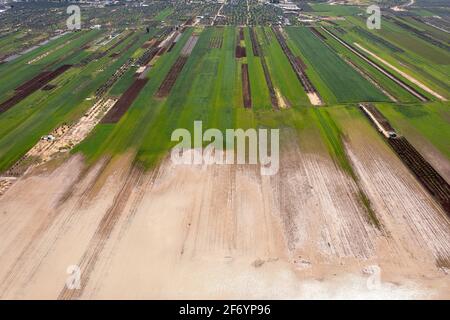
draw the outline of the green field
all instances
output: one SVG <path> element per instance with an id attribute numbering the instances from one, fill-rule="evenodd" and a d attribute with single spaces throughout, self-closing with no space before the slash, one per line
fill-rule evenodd
<path id="1" fill-rule="evenodd" d="M 109 95 L 114 96 L 119 96 L 124 92 L 125 92 L 127 88 L 131 85 L 135 78 L 136 70 L 136 68 L 130 68 L 113 86 L 109 92 Z"/>
<path id="2" fill-rule="evenodd" d="M 267 63 L 273 83 L 274 87 L 279 90 L 281 95 L 286 99 L 291 107 L 302 106 L 309 106 L 310 104 L 309 100 L 304 91 L 303 88 L 283 51 L 275 37 L 270 27 L 257 27 L 256 32 L 264 54 L 265 54 Z M 266 34 L 268 39 L 263 35 Z M 284 70 L 281 73 L 280 70 Z"/>
<path id="3" fill-rule="evenodd" d="M 345 5 L 346 6 L 338 5 L 332 5 L 321 3 L 311 3 L 310 5 L 313 11 L 317 14 L 329 16 L 346 16 L 355 15 L 362 12 L 364 11 L 359 7 L 355 6 L 351 6 Z"/>
<path id="4" fill-rule="evenodd" d="M 169 141 L 172 131 L 177 128 L 185 128 L 192 131 L 194 120 L 203 120 L 203 129 L 216 128 L 223 130 L 227 128 L 275 127 L 291 127 L 300 131 L 314 123 L 315 129 L 324 140 L 324 146 L 333 156 L 339 164 L 349 171 L 341 141 L 340 131 L 326 110 L 294 111 L 295 107 L 281 112 L 273 112 L 259 59 L 253 56 L 248 30 L 245 30 L 245 43 L 247 47 L 247 58 L 241 59 L 249 64 L 252 95 L 254 106 L 251 111 L 243 108 L 240 72 L 240 61 L 234 57 L 237 29 L 232 27 L 226 27 L 223 33 L 223 44 L 221 49 L 209 47 L 210 39 L 214 34 L 214 28 L 205 28 L 200 34 L 200 38 L 189 59 L 179 76 L 169 96 L 161 101 L 153 96 L 172 63 L 174 62 L 184 43 L 193 30 L 186 31 L 181 40 L 172 51 L 161 57 L 148 75 L 149 81 L 145 88 L 123 118 L 116 124 L 100 124 L 87 140 L 75 150 L 81 151 L 92 161 L 105 154 L 113 155 L 125 152 L 131 148 L 137 149 L 137 161 L 147 167 L 153 165 L 164 156 L 176 142 Z M 272 41 L 266 42 L 261 29 L 257 30 L 275 84 L 294 106 L 307 106 L 306 97 L 298 80 L 290 67 L 284 73 L 276 72 L 276 65 L 290 65 L 270 29 L 266 29 Z M 297 123 L 295 119 L 304 119 Z"/>
<path id="5" fill-rule="evenodd" d="M 344 61 L 307 28 L 303 27 L 290 27 L 285 29 L 291 41 L 289 42 L 295 53 L 302 57 L 308 67 L 306 72 L 315 86 L 325 101 L 329 104 L 348 102 L 375 101 L 388 101 L 388 98 L 373 85 L 365 79 L 356 71 Z"/>
<path id="6" fill-rule="evenodd" d="M 83 151 L 88 158 L 94 160 L 104 154 L 112 155 L 124 152 L 132 145 L 138 151 L 137 160 L 146 166 L 151 166 L 162 157 L 177 143 L 169 141 L 172 131 L 177 128 L 193 129 L 193 121 L 202 120 L 204 129 L 211 128 L 225 129 L 238 127 L 245 128 L 254 127 L 258 122 L 256 117 L 271 118 L 273 113 L 262 69 L 259 58 L 253 56 L 248 31 L 245 29 L 245 43 L 247 47 L 247 58 L 241 60 L 248 62 L 252 90 L 253 110 L 244 110 L 243 106 L 240 67 L 241 62 L 234 57 L 237 33 L 237 29 L 233 27 L 225 27 L 223 33 L 223 43 L 221 48 L 209 48 L 211 36 L 217 36 L 212 28 L 205 28 L 200 34 L 200 38 L 189 59 L 179 76 L 168 98 L 161 100 L 155 99 L 153 96 L 193 29 L 186 31 L 181 40 L 170 53 L 167 53 L 158 60 L 155 66 L 148 74 L 150 80 L 143 91 L 120 122 L 114 125 L 99 125 L 93 133 L 77 150 Z M 265 47 L 269 54 L 269 62 L 274 82 L 285 96 L 289 98 L 293 105 L 307 105 L 306 95 L 292 70 L 287 68 L 285 75 L 289 75 L 293 81 L 289 82 L 272 68 L 281 63 L 285 65 L 289 64 L 276 41 Z M 98 141 L 103 141 L 99 147 Z"/>
<path id="7" fill-rule="evenodd" d="M 357 66 L 361 70 L 367 75 L 369 76 L 371 80 L 375 82 L 384 90 L 398 102 L 418 102 L 418 99 L 411 94 L 392 80 L 383 74 L 364 60 L 346 48 L 337 41 L 322 30 L 319 31 L 327 38 L 326 43 L 338 53 L 343 59 L 347 59 Z M 332 32 L 339 35 L 339 33 L 337 30 L 331 29 Z"/>
<path id="8" fill-rule="evenodd" d="M 450 90 L 450 81 L 448 75 L 450 72 L 450 52 L 429 43 L 420 38 L 389 20 L 383 20 L 382 28 L 379 30 L 368 30 L 374 35 L 381 38 L 402 50 L 402 52 L 394 51 L 391 47 L 383 45 L 371 39 L 356 32 L 356 29 L 347 25 L 345 28 L 348 32 L 341 36 L 350 43 L 358 43 L 376 54 L 404 72 L 414 77 L 445 97 Z M 351 17 L 347 19 L 356 27 L 365 28 L 365 21 L 359 18 Z M 435 30 L 433 34 L 445 32 Z"/>
<path id="9" fill-rule="evenodd" d="M 136 149 L 142 142 L 143 137 L 149 128 L 151 121 L 160 110 L 163 102 L 156 100 L 153 96 L 156 91 L 178 56 L 183 46 L 193 31 L 188 29 L 172 50 L 160 57 L 148 74 L 149 81 L 139 95 L 127 112 L 117 124 L 99 124 L 88 138 L 75 149 L 74 152 L 81 151 L 91 163 L 103 155 L 112 155 L 119 154 L 126 151 L 129 147 L 134 146 Z"/>
<path id="10" fill-rule="evenodd" d="M 400 133 L 404 135 L 412 142 L 424 139 L 428 141 L 432 144 L 444 155 L 450 159 L 450 104 L 436 102 L 431 104 L 421 105 L 400 105 L 376 104 L 380 110 Z"/>
<path id="11" fill-rule="evenodd" d="M 250 80 L 251 90 L 251 96 L 252 100 L 253 108 L 258 110 L 260 109 L 264 110 L 265 109 L 270 110 L 272 107 L 270 100 L 269 90 L 267 86 L 262 65 L 261 64 L 260 57 L 255 57 L 253 54 L 252 45 L 248 28 L 245 28 L 244 33 L 247 59 L 246 60 L 248 64 Z"/>
<path id="12" fill-rule="evenodd" d="M 325 43 L 305 27 L 295 27 L 285 28 L 292 51 L 306 62 L 308 75 L 328 105 L 324 109 L 311 106 L 303 89 L 270 27 L 256 27 L 255 31 L 267 64 L 275 88 L 288 103 L 290 109 L 278 111 L 273 110 L 261 63 L 261 58 L 253 55 L 249 29 L 244 27 L 244 40 L 240 43 L 246 47 L 247 57 L 235 59 L 235 48 L 239 29 L 231 26 L 222 28 L 208 27 L 187 28 L 174 48 L 158 58 L 147 76 L 149 80 L 140 94 L 119 122 L 114 124 L 99 124 L 83 142 L 74 149 L 73 153 L 82 152 L 90 165 L 103 156 L 115 156 L 130 151 L 136 152 L 136 162 L 148 168 L 158 163 L 177 142 L 170 141 L 171 133 L 178 128 L 186 128 L 192 132 L 194 120 L 203 120 L 203 129 L 216 128 L 222 131 L 229 128 L 278 128 L 292 130 L 297 133 L 297 138 L 310 148 L 329 153 L 338 165 L 353 178 L 357 179 L 347 158 L 343 142 L 345 121 L 341 123 L 339 119 L 345 114 L 363 118 L 355 106 L 335 106 L 340 103 L 348 104 L 363 101 L 389 101 L 380 91 L 345 62 L 344 58 L 350 59 L 362 69 L 373 76 L 380 84 L 396 93 L 403 102 L 416 103 L 413 99 L 393 85 L 381 75 L 350 54 L 334 41 L 327 39 Z M 5 170 L 21 157 L 43 135 L 62 123 L 77 120 L 94 102 L 85 99 L 91 95 L 130 57 L 142 53 L 141 44 L 159 32 L 155 29 L 149 34 L 140 34 L 139 41 L 118 58 L 114 59 L 108 55 L 83 67 L 74 67 L 52 82 L 58 86 L 51 91 L 38 91 L 0 116 L 0 171 Z M 419 118 L 411 117 L 414 108 L 422 110 L 420 105 L 396 106 L 390 103 L 379 103 L 380 109 L 403 132 L 415 130 L 432 143 L 447 156 L 446 145 L 437 133 L 442 132 L 448 135 L 447 125 L 448 115 L 443 106 L 436 104 L 427 105 L 422 109 L 427 113 Z M 155 94 L 189 37 L 197 33 L 199 39 L 167 98 L 156 98 Z M 75 44 L 85 43 L 104 36 L 100 34 L 80 33 L 74 37 L 71 49 L 53 57 L 46 64 L 56 60 L 61 64 L 69 60 L 79 61 L 90 52 L 75 50 Z M 253 108 L 249 110 L 243 107 L 241 68 L 242 63 L 248 63 Z M 131 68 L 107 93 L 112 96 L 119 96 L 133 83 L 135 68 Z M 128 36 L 126 40 L 112 51 L 119 52 L 131 42 L 132 37 Z M 222 48 L 211 47 L 212 39 L 218 37 L 223 39 Z M 17 68 L 16 63 L 2 67 Z M 117 39 L 106 46 L 112 46 Z"/>
<path id="13" fill-rule="evenodd" d="M 83 53 L 79 49 L 85 44 L 101 35 L 101 31 L 90 31 L 86 32 L 82 32 L 72 33 L 68 34 L 24 55 L 13 61 L 0 65 L 0 95 L 0 101 L 3 101 L 7 97 L 13 93 L 13 89 L 35 76 L 45 69 L 48 65 L 52 64 L 51 68 L 54 69 L 65 63 L 74 62 L 74 58 L 79 58 Z M 47 53 L 50 53 L 34 63 L 29 64 L 27 63 Z M 68 58 L 71 58 L 70 62 Z"/>
<path id="14" fill-rule="evenodd" d="M 4 113 L 0 114 L 0 171 L 6 170 L 31 148 L 39 139 L 43 135 L 47 134 L 60 124 L 77 120 L 94 102 L 86 100 L 113 74 L 115 70 L 127 60 L 129 55 L 135 50 L 148 38 L 147 34 L 142 34 L 139 41 L 123 55 L 116 59 L 106 56 L 99 60 L 95 60 L 83 68 L 74 67 L 52 81 L 57 87 L 51 91 L 37 91 Z M 117 52 L 127 46 L 128 40 L 115 48 L 112 52 Z"/>
<path id="15" fill-rule="evenodd" d="M 154 18 L 154 20 L 158 21 L 162 21 L 168 17 L 168 16 L 172 14 L 174 9 L 172 8 L 166 8 L 157 14 Z"/>

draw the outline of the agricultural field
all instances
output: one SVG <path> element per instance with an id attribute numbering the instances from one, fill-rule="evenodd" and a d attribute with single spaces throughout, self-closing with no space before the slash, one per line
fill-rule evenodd
<path id="1" fill-rule="evenodd" d="M 419 140 L 430 142 L 447 158 L 450 158 L 450 150 L 448 142 L 450 138 L 450 127 L 448 126 L 449 114 L 448 104 L 438 103 L 437 102 L 429 105 L 407 105 L 409 106 L 382 104 L 379 105 L 380 109 L 393 124 L 406 136 L 411 135 L 411 140 L 418 140 L 414 135 L 419 135 L 423 137 Z"/>
<path id="2" fill-rule="evenodd" d="M 316 14 L 330 16 L 347 16 L 356 15 L 362 11 L 363 10 L 359 7 L 355 6 L 344 6 L 332 5 L 324 3 L 312 3 L 314 4 L 310 4 L 310 10 Z"/>
<path id="3" fill-rule="evenodd" d="M 435 7 L 416 3 L 383 2 L 382 30 L 368 30 L 365 25 L 366 1 L 286 3 L 234 0 L 222 2 L 152 1 L 80 4 L 85 21 L 80 30 L 64 30 L 64 3 L 22 3 L 0 14 L 0 35 L 0 79 L 0 299 L 380 299 L 450 299 L 450 271 L 450 53 L 445 25 L 424 14 Z M 80 286 L 73 290 L 67 281 L 68 267 L 80 270 Z M 13 15 L 20 11 L 32 20 L 21 24 Z M 381 275 L 375 288 L 367 285 L 378 271 Z M 37 8 L 38 18 L 28 11 Z"/>
<path id="4" fill-rule="evenodd" d="M 1 148 L 1 155 L 0 167 L 2 171 L 7 169 L 24 155 L 30 147 L 34 145 L 42 135 L 50 132 L 56 125 L 72 121 L 81 115 L 90 105 L 89 98 L 95 91 L 128 57 L 124 55 L 114 59 L 107 55 L 102 58 L 88 64 L 83 68 L 71 68 L 52 82 L 56 87 L 51 90 L 51 94 L 43 90 L 35 92 L 6 111 L 0 114 L 1 130 L 0 144 Z M 70 62 L 80 63 L 84 54 L 80 52 L 78 57 L 68 56 Z M 118 51 L 127 45 L 126 40 L 112 51 Z M 141 45 L 145 40 L 145 34 L 141 38 Z M 5 87 L 11 87 L 11 83 L 5 83 Z M 78 43 L 74 50 L 80 48 Z M 136 43 L 134 49 L 140 44 Z M 43 59 L 49 59 L 48 55 Z M 133 47 L 128 50 L 133 51 Z"/>
<path id="5" fill-rule="evenodd" d="M 338 55 L 327 47 L 320 38 L 307 28 L 303 27 L 285 28 L 291 42 L 292 46 L 304 60 L 307 67 L 306 72 L 315 84 L 328 104 L 332 104 L 346 102 L 371 101 L 380 101 L 387 100 L 387 97 L 350 66 L 343 61 Z"/>
<path id="6" fill-rule="evenodd" d="M 357 31 L 364 28 L 364 22 L 358 18 L 349 18 L 354 27 L 346 28 L 350 30 L 341 37 L 352 43 L 356 43 L 370 51 L 400 70 L 407 73 L 424 84 L 439 95 L 447 98 L 445 93 L 449 91 L 449 82 L 448 78 L 450 53 L 444 46 L 445 40 L 440 40 L 433 44 L 428 41 L 422 30 L 413 28 L 417 32 L 412 32 L 405 28 L 406 23 L 398 18 L 383 20 L 383 28 L 378 31 L 367 31 L 363 33 Z M 371 40 L 372 34 L 384 40 L 383 43 Z M 423 34 L 420 39 L 417 34 Z M 437 30 L 433 32 L 444 33 Z"/>

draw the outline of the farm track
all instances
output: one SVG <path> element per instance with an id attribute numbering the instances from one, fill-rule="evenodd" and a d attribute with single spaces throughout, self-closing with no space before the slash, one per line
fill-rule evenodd
<path id="1" fill-rule="evenodd" d="M 46 141 L 40 140 L 23 156 L 10 167 L 5 174 L 8 176 L 0 178 L 0 195 L 6 192 L 12 185 L 16 178 L 21 176 L 29 170 L 46 162 L 63 152 L 67 152 L 80 142 L 86 137 L 96 124 L 100 122 L 116 103 L 118 99 L 102 99 L 103 95 L 122 77 L 136 59 L 130 58 L 95 92 L 96 102 L 77 123 L 71 124 L 64 124 L 53 130 L 50 134 L 54 137 L 55 141 Z M 141 83 L 148 81 L 144 78 L 140 76 L 136 82 L 130 87 L 131 91 L 124 99 L 115 111 L 110 113 L 109 117 L 109 121 L 115 117 L 119 118 L 121 113 L 131 105 L 131 100 L 135 99 L 133 91 L 140 90 Z M 43 76 L 38 76 L 15 89 L 26 90 L 36 82 L 41 80 L 48 74 L 44 72 Z M 155 52 L 161 41 L 154 41 L 154 46 L 146 51 L 136 60 L 148 59 L 148 52 Z M 169 29 L 165 29 L 160 36 L 160 39 L 168 34 Z M 132 42 L 127 48 L 135 44 L 139 36 L 135 36 Z M 127 50 L 121 50 L 122 53 Z M 43 89 L 49 86 L 47 84 Z M 152 54 L 151 58 L 155 57 Z"/>
<path id="2" fill-rule="evenodd" d="M 249 75 L 248 68 L 248 64 L 242 64 L 241 67 L 242 77 L 242 81 L 243 97 L 244 107 L 247 109 L 251 109 L 252 107 L 251 92 Z"/>
<path id="3" fill-rule="evenodd" d="M 119 57 L 120 56 L 125 53 L 139 41 L 139 37 L 137 34 L 136 37 L 135 35 L 131 41 L 130 39 L 130 43 L 118 52 L 117 52 L 110 54 L 110 57 L 115 58 Z"/>
<path id="4" fill-rule="evenodd" d="M 433 96 L 442 101 L 448 101 L 447 99 L 418 80 L 414 77 L 405 72 L 404 72 L 388 62 L 367 49 L 357 43 L 354 43 L 355 46 L 366 53 L 390 68 L 405 78 L 412 83 L 416 85 L 423 90 L 429 94 Z"/>
<path id="5" fill-rule="evenodd" d="M 40 89 L 46 85 L 51 81 L 72 67 L 72 65 L 63 65 L 58 68 L 52 71 L 44 71 L 32 79 L 17 88 L 16 89 L 16 94 L 7 100 L 0 104 L 0 113 L 3 113 L 36 91 Z"/>
<path id="6" fill-rule="evenodd" d="M 14 60 L 43 46 L 48 44 L 54 40 L 56 40 L 70 32 L 68 31 L 66 32 L 52 36 L 48 36 L 47 38 L 43 39 L 41 39 L 38 43 L 30 44 L 30 46 L 26 48 L 22 48 L 17 52 L 12 53 L 7 55 L 1 55 L 0 53 L 0 65 L 3 63 L 14 61 Z"/>
<path id="7" fill-rule="evenodd" d="M 242 46 L 241 45 L 241 41 L 244 41 L 244 35 L 243 28 L 240 28 L 239 31 L 237 38 L 235 52 L 235 58 L 238 59 L 246 57 L 246 48 Z"/>
<path id="8" fill-rule="evenodd" d="M 330 31 L 326 27 L 322 27 L 325 32 L 326 32 L 341 44 L 349 50 L 358 56 L 376 69 L 395 82 L 411 94 L 423 102 L 429 101 L 430 100 L 417 91 L 412 87 L 394 75 L 382 66 L 374 62 L 365 55 L 355 48 Z"/>
<path id="9" fill-rule="evenodd" d="M 244 35 L 244 31 L 242 27 L 239 28 L 239 33 L 238 42 L 240 41 L 244 41 L 245 39 Z"/>
<path id="10" fill-rule="evenodd" d="M 387 91 L 386 90 L 370 73 L 365 71 L 352 61 L 351 60 L 344 57 L 343 56 L 343 60 L 362 76 L 364 78 L 369 82 L 371 83 L 377 88 L 392 101 L 394 102 L 398 102 L 398 100 Z"/>

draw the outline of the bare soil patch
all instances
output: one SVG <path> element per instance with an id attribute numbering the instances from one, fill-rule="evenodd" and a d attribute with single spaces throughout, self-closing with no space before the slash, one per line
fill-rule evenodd
<path id="1" fill-rule="evenodd" d="M 252 106 L 251 94 L 250 83 L 248 68 L 248 64 L 242 64 L 241 68 L 242 78 L 243 97 L 244 105 L 245 108 L 250 109 Z"/>
<path id="2" fill-rule="evenodd" d="M 258 42 L 257 37 L 255 31 L 253 27 L 252 27 L 249 29 L 250 33 L 250 37 L 252 45 L 253 55 L 257 57 L 261 55 L 261 51 L 260 46 Z"/>
<path id="3" fill-rule="evenodd" d="M 137 78 L 133 83 L 122 95 L 119 99 L 109 111 L 102 120 L 102 123 L 114 123 L 118 122 L 132 104 L 137 97 L 148 81 L 147 77 L 143 79 Z"/>
<path id="4" fill-rule="evenodd" d="M 156 96 L 161 98 L 164 97 L 168 96 L 177 79 L 179 74 L 182 70 L 184 66 L 187 61 L 188 57 L 184 56 L 180 56 L 175 62 L 172 66 L 165 78 L 161 84 L 156 94 Z"/>
<path id="5" fill-rule="evenodd" d="M 246 57 L 246 48 L 239 45 L 237 45 L 235 51 L 235 56 L 237 59 L 241 58 Z"/>

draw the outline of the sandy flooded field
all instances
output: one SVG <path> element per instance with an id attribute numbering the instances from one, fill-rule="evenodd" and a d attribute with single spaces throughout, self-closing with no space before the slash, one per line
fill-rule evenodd
<path id="1" fill-rule="evenodd" d="M 132 299 L 197 298 L 403 298 L 450 298 L 450 221 L 442 210 L 381 140 L 360 134 L 356 123 L 347 133 L 346 149 L 359 180 L 358 184 L 334 163 L 326 153 L 312 152 L 306 142 L 292 140 L 282 145 L 280 171 L 276 176 L 261 176 L 259 167 L 247 165 L 220 165 L 200 166 L 174 165 L 168 158 L 152 171 L 146 172 L 132 165 L 132 153 L 112 160 L 106 159 L 87 169 L 80 155 L 73 156 L 56 168 L 36 171 L 19 179 L 0 199 L 0 298 L 5 299 L 93 299 L 116 298 Z M 359 197 L 359 190 L 363 190 L 371 202 L 381 226 L 371 222 Z M 68 289 L 68 267 L 76 265 L 80 271 L 79 289 Z M 371 149 L 366 148 L 366 139 L 372 139 Z"/>

